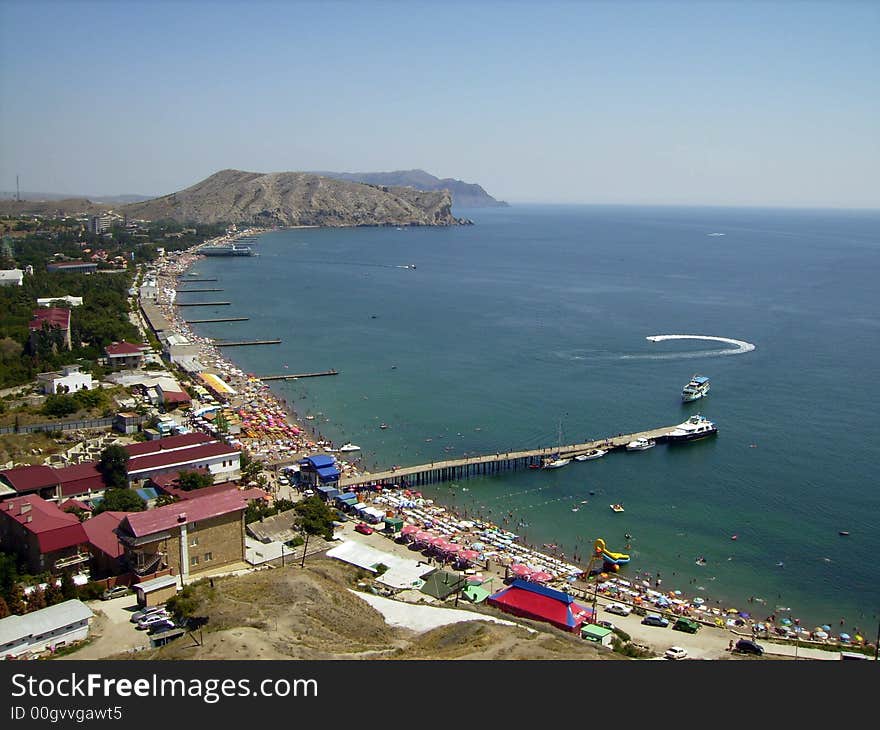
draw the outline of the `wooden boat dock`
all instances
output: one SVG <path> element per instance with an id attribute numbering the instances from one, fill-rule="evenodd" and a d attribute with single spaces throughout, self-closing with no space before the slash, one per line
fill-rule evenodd
<path id="1" fill-rule="evenodd" d="M 540 449 L 498 453 L 452 460 L 446 460 L 406 467 L 400 467 L 375 473 L 339 479 L 339 489 L 377 484 L 388 485 L 393 484 L 415 486 L 468 478 L 472 476 L 494 475 L 505 471 L 540 466 L 544 458 L 571 458 L 597 448 L 609 450 L 624 450 L 627 443 L 641 437 L 663 442 L 668 433 L 674 429 L 674 425 L 627 434 L 623 434 L 585 443 L 549 447 Z M 566 468 L 577 468 L 573 463 Z"/>
<path id="2" fill-rule="evenodd" d="M 198 293 L 217 292 L 221 292 L 225 290 L 219 288 L 213 288 L 191 289 L 182 289 L 178 288 L 176 291 L 178 294 L 183 293 Z"/>
<path id="3" fill-rule="evenodd" d="M 281 339 L 266 339 L 264 340 L 236 341 L 219 341 L 215 340 L 213 344 L 219 347 L 242 346 L 260 345 L 281 344 Z"/>
<path id="4" fill-rule="evenodd" d="M 247 321 L 250 319 L 247 317 L 230 317 L 228 318 L 218 318 L 198 319 L 194 319 L 184 320 L 184 322 L 188 324 L 197 323 L 230 322 L 241 321 Z"/>
<path id="5" fill-rule="evenodd" d="M 297 374 L 285 374 L 277 375 L 259 376 L 258 379 L 262 381 L 289 380 L 293 380 L 301 378 L 318 377 L 324 376 L 337 375 L 339 371 L 332 369 L 327 371 L 307 373 Z"/>
<path id="6" fill-rule="evenodd" d="M 216 278 L 191 278 L 184 276 L 182 277 L 178 277 L 178 282 L 182 283 L 197 282 L 216 282 L 219 280 Z"/>

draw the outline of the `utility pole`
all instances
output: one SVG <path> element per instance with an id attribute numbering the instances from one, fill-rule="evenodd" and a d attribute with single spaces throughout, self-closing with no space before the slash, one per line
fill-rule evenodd
<path id="1" fill-rule="evenodd" d="M 304 565 L 307 552 L 309 534 L 306 530 L 305 535 L 305 540 L 303 548 L 303 553 L 302 557 L 301 568 L 304 568 Z"/>

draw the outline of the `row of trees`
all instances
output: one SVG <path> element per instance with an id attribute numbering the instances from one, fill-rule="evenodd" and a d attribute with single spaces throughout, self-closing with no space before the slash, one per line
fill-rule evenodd
<path id="1" fill-rule="evenodd" d="M 48 576 L 41 580 L 23 575 L 19 572 L 16 557 L 12 554 L 0 552 L 0 619 L 12 615 L 20 615 L 47 607 L 79 596 L 79 591 L 70 574 L 66 572 L 61 575 L 59 585 Z M 27 581 L 38 585 L 26 595 L 23 587 Z M 45 583 L 45 587 L 41 587 L 39 583 Z"/>

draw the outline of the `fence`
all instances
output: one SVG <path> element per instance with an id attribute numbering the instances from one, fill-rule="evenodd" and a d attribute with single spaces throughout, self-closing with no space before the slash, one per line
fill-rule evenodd
<path id="1" fill-rule="evenodd" d="M 106 417 L 108 418 L 81 420 L 48 422 L 36 424 L 17 424 L 13 426 L 0 427 L 0 435 L 16 433 L 31 433 L 41 431 L 62 431 L 84 429 L 102 429 L 113 425 L 115 417 Z"/>

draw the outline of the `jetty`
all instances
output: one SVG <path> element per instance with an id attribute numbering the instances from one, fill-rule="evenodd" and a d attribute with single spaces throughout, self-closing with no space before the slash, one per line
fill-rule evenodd
<path id="1" fill-rule="evenodd" d="M 216 278 L 191 278 L 184 276 L 178 277 L 178 282 L 188 283 L 193 282 L 197 283 L 212 282 L 216 282 L 219 280 Z"/>
<path id="2" fill-rule="evenodd" d="M 227 318 L 219 318 L 197 319 L 192 319 L 184 320 L 184 322 L 188 324 L 199 323 L 228 322 L 244 321 L 248 321 L 250 319 L 247 317 L 229 317 Z"/>
<path id="3" fill-rule="evenodd" d="M 545 458 L 572 458 L 598 448 L 609 450 L 623 450 L 629 442 L 642 437 L 662 442 L 676 426 L 672 425 L 629 434 L 623 434 L 585 443 L 549 447 L 538 449 L 497 453 L 458 459 L 446 460 L 406 467 L 397 467 L 384 471 L 339 479 L 339 489 L 379 484 L 384 485 L 393 484 L 415 486 L 462 479 L 474 476 L 493 475 L 506 471 L 540 466 Z"/>
<path id="4" fill-rule="evenodd" d="M 182 289 L 178 288 L 176 291 L 178 294 L 183 293 L 196 293 L 217 292 L 221 292 L 225 290 L 219 288 L 213 288 L 191 289 Z"/>
<path id="5" fill-rule="evenodd" d="M 175 301 L 174 304 L 179 307 L 206 306 L 212 306 L 231 305 L 231 302 L 227 301 L 198 302 L 191 302 L 183 303 Z"/>
<path id="6" fill-rule="evenodd" d="M 276 375 L 258 376 L 258 379 L 262 381 L 289 380 L 293 380 L 301 378 L 317 377 L 326 376 L 337 375 L 339 371 L 332 369 L 327 371 L 296 374 L 286 374 Z"/>
<path id="7" fill-rule="evenodd" d="M 281 339 L 266 339 L 264 340 L 234 341 L 214 341 L 212 344 L 219 347 L 242 346 L 260 345 L 281 344 Z"/>

